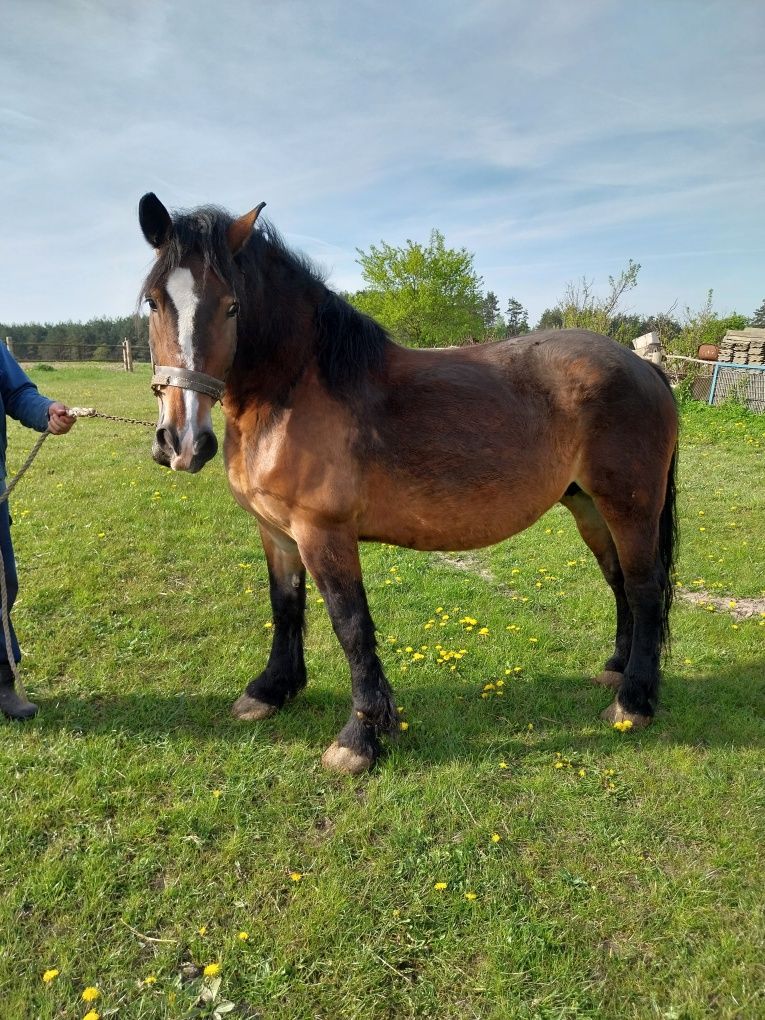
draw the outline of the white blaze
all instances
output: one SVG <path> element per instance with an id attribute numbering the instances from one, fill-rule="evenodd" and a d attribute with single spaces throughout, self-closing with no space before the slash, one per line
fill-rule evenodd
<path id="1" fill-rule="evenodd" d="M 177 268 L 169 274 L 166 285 L 167 292 L 176 308 L 178 324 L 178 341 L 182 356 L 184 367 L 190 370 L 194 369 L 192 344 L 195 314 L 199 299 L 195 291 L 195 282 L 192 272 L 187 268 Z"/>

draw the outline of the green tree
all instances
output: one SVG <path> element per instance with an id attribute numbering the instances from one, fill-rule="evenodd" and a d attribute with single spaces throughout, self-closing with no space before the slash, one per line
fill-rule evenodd
<path id="1" fill-rule="evenodd" d="M 618 307 L 624 295 L 636 286 L 640 268 L 640 264 L 630 259 L 626 267 L 617 277 L 609 276 L 609 290 L 605 297 L 597 297 L 593 288 L 593 282 L 583 277 L 578 283 L 568 283 L 564 296 L 557 306 L 561 313 L 564 328 L 584 328 L 608 335 L 626 344 L 630 344 L 629 329 L 619 330 Z"/>
<path id="2" fill-rule="evenodd" d="M 749 323 L 751 326 L 759 328 L 765 328 L 765 299 L 763 301 L 752 317 Z"/>
<path id="3" fill-rule="evenodd" d="M 492 291 L 488 291 L 482 302 L 481 312 L 485 331 L 490 332 L 502 325 L 503 321 L 501 316 L 499 302 L 496 294 Z"/>
<path id="4" fill-rule="evenodd" d="M 506 314 L 507 323 L 506 336 L 511 337 L 525 334 L 529 332 L 528 315 L 527 311 L 520 302 L 513 298 L 509 298 L 508 302 Z"/>
<path id="5" fill-rule="evenodd" d="M 683 328 L 670 347 L 671 353 L 692 357 L 696 356 L 699 347 L 704 344 L 719 345 L 728 330 L 740 330 L 745 328 L 748 323 L 747 317 L 736 313 L 723 317 L 718 316 L 713 307 L 713 290 L 709 289 L 705 304 L 695 312 L 686 306 Z"/>
<path id="6" fill-rule="evenodd" d="M 465 249 L 446 248 L 444 235 L 433 229 L 427 246 L 408 240 L 405 246 L 397 248 L 383 242 L 371 246 L 368 253 L 358 249 L 359 261 L 367 288 L 352 296 L 352 304 L 379 321 L 397 340 L 412 346 L 448 346 L 483 334 L 483 299 L 481 291 L 482 281 L 473 268 L 473 255 Z"/>
<path id="7" fill-rule="evenodd" d="M 556 308 L 548 308 L 543 311 L 536 325 L 535 329 L 559 329 L 563 327 L 563 315 L 560 309 Z"/>

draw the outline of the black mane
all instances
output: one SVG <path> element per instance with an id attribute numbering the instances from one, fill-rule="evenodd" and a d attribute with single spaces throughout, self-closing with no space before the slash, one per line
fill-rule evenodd
<path id="1" fill-rule="evenodd" d="M 237 361 L 245 367 L 253 367 L 283 350 L 286 356 L 295 356 L 296 345 L 312 346 L 325 386 L 336 396 L 351 396 L 369 374 L 381 369 L 389 339 L 384 329 L 328 288 L 320 270 L 305 256 L 290 249 L 270 222 L 259 219 L 256 230 L 236 257 L 231 254 L 226 234 L 234 218 L 224 210 L 211 205 L 173 214 L 173 235 L 161 249 L 142 287 L 143 297 L 192 254 L 201 258 L 205 271 L 211 270 L 231 287 L 240 305 Z M 308 306 L 314 311 L 307 321 L 303 310 Z"/>

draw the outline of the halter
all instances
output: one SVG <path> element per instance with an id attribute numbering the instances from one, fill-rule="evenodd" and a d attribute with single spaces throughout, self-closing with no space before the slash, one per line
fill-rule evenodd
<path id="1" fill-rule="evenodd" d="M 160 396 L 164 388 L 170 386 L 193 391 L 209 396 L 215 401 L 221 400 L 225 389 L 225 382 L 202 372 L 194 371 L 179 367 L 165 366 L 154 366 L 154 372 L 151 382 L 151 387 L 156 395 Z"/>

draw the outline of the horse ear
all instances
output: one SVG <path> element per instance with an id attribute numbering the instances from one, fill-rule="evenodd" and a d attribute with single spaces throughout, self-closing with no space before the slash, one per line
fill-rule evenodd
<path id="1" fill-rule="evenodd" d="M 157 250 L 169 239 L 172 233 L 172 220 L 168 211 L 154 193 L 151 192 L 143 195 L 139 203 L 139 221 L 145 240 Z"/>
<path id="2" fill-rule="evenodd" d="M 249 239 L 258 216 L 267 203 L 261 202 L 259 205 L 246 214 L 233 221 L 229 227 L 227 233 L 228 242 L 232 255 L 236 256 L 241 250 Z"/>

